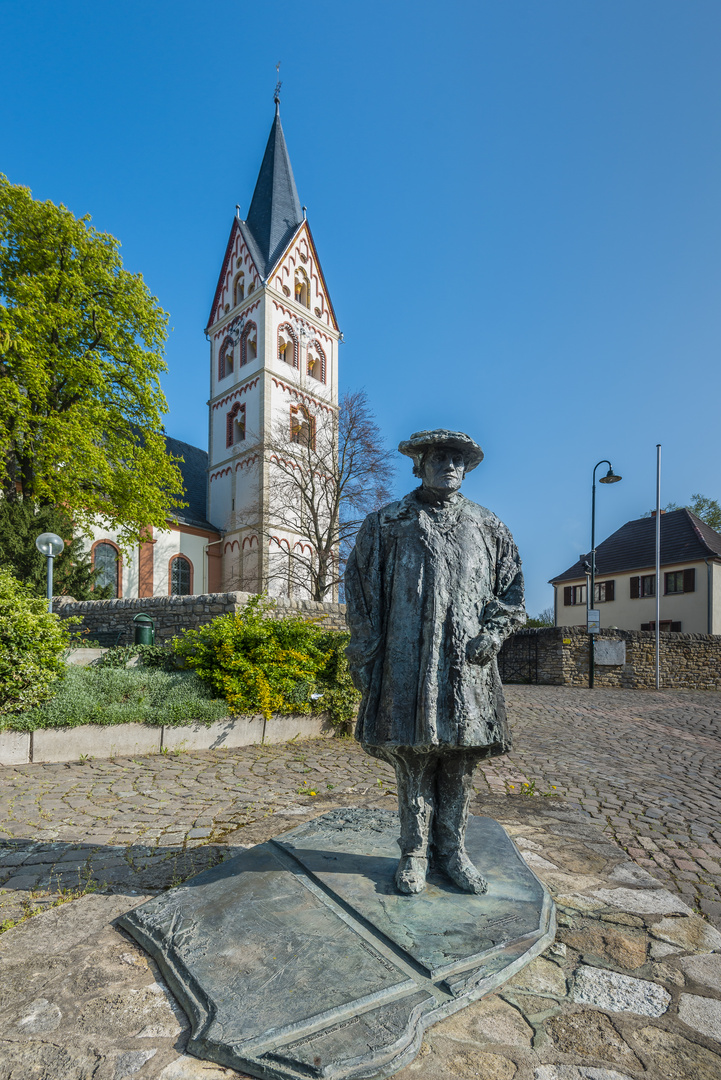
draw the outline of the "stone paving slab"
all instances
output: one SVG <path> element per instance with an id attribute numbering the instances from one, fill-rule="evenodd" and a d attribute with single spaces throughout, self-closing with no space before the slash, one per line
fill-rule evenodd
<path id="1" fill-rule="evenodd" d="M 530 866 L 550 886 L 570 923 L 561 927 L 566 953 L 536 960 L 536 984 L 484 1000 L 466 1020 L 449 1019 L 439 1026 L 403 1077 L 477 1076 L 545 1080 L 617 1080 L 620 1076 L 707 1080 L 719 1076 L 718 985 L 706 986 L 681 961 L 720 949 L 714 926 L 721 927 L 721 790 L 719 783 L 721 693 L 682 691 L 645 692 L 514 686 L 506 688 L 515 744 L 512 753 L 477 770 L 474 813 L 489 814 L 516 830 Z M 0 1080 L 132 1076 L 178 1080 L 219 1080 L 234 1073 L 201 1071 L 182 1051 L 182 1037 L 151 1045 L 130 1036 L 90 1055 L 90 1036 L 75 1042 L 65 1019 L 46 1037 L 32 1031 L 54 1021 L 55 991 L 42 980 L 54 972 L 68 979 L 87 962 L 64 940 L 65 921 L 94 903 L 105 913 L 82 947 L 97 948 L 98 996 L 111 994 L 101 961 L 112 915 L 220 861 L 237 846 L 254 844 L 336 806 L 394 807 L 393 773 L 384 763 L 366 757 L 350 738 L 76 763 L 4 767 L 0 772 L 0 927 L 37 910 L 45 913 L 0 935 L 0 1039 L 11 1038 L 12 1048 L 0 1046 Z M 579 962 L 660 984 L 672 995 L 667 1013 L 638 1021 L 574 1001 L 569 982 Z M 9 941 L 30 941 L 43 919 L 59 927 L 57 947 L 25 970 L 32 998 L 3 998 Z M 705 916 L 641 911 L 650 892 L 663 907 L 681 903 Z M 32 1072 L 16 1034 L 35 1039 Z M 12 1021 L 3 1000 L 29 1010 Z M 632 911 L 607 899 L 629 901 L 624 889 L 636 895 Z M 711 1002 L 681 1001 L 682 994 Z M 137 1056 L 120 1060 L 115 1050 Z M 156 978 L 148 968 L 145 986 Z"/>
<path id="2" fill-rule="evenodd" d="M 559 925 L 555 944 L 493 994 L 429 1029 L 416 1060 L 396 1074 L 398 1080 L 627 1080 L 716 1080 L 721 1073 L 720 986 L 721 934 L 694 913 L 678 913 L 678 898 L 653 879 L 631 884 L 637 869 L 620 848 L 604 841 L 600 830 L 559 800 L 486 798 L 481 803 L 492 807 L 535 871 L 555 896 Z M 118 917 L 159 892 L 157 886 L 130 897 L 129 891 L 89 895 L 46 912 L 0 935 L 0 1080 L 228 1080 L 244 1075 L 187 1055 L 188 1026 L 153 961 L 117 925 Z M 608 902 L 606 895 L 619 889 L 640 897 L 634 908 L 648 906 L 646 893 L 658 896 L 652 913 L 643 915 Z M 270 815 L 258 832 L 276 833 L 283 815 Z M 300 815 L 285 815 L 289 829 Z"/>
<path id="3" fill-rule="evenodd" d="M 484 764 L 476 773 L 477 793 L 518 796 L 531 785 L 536 795 L 562 796 L 589 821 L 603 826 L 603 840 L 618 842 L 636 862 L 721 928 L 721 694 L 715 692 L 594 690 L 561 687 L 509 686 L 506 690 L 515 747 L 510 755 Z M 128 863 L 122 851 L 129 844 L 148 848 L 170 868 L 193 847 L 228 842 L 270 815 L 308 812 L 312 804 L 347 805 L 375 790 L 384 806 L 392 806 L 394 777 L 388 765 L 367 757 L 351 739 L 327 739 L 282 745 L 201 751 L 80 763 L 10 766 L 0 771 L 0 841 L 13 840 L 15 861 L 28 844 L 119 845 L 127 882 L 151 855 L 133 855 Z M 55 857 L 51 846 L 32 882 L 15 883 L 0 896 L 0 922 L 12 916 L 29 889 L 48 889 L 47 880 L 56 881 Z M 89 852 L 77 862 L 76 878 L 94 874 Z M 9 864 L 0 851 L 0 890 L 9 888 Z M 119 872 L 99 879 L 118 883 Z"/>

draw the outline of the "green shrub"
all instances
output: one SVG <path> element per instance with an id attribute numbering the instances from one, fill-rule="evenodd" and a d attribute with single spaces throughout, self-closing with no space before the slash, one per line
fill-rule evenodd
<path id="1" fill-rule="evenodd" d="M 15 579 L 9 571 L 0 567 L 0 724 L 3 717 L 11 716 L 43 701 L 52 693 L 54 685 L 64 670 L 62 655 L 68 644 L 69 634 L 57 616 L 48 612 L 47 601 L 36 597 L 29 587 Z"/>
<path id="2" fill-rule="evenodd" d="M 261 597 L 253 597 L 242 611 L 218 617 L 198 630 L 189 630 L 172 642 L 175 654 L 217 693 L 223 696 L 234 714 L 260 713 L 268 720 L 273 713 L 283 714 L 328 711 L 334 725 L 343 726 L 351 719 L 359 695 L 352 685 L 344 652 L 349 635 L 323 629 L 314 621 L 296 617 L 276 619 L 269 616 L 274 603 Z"/>
<path id="3" fill-rule="evenodd" d="M 14 730 L 33 730 L 43 728 L 73 727 L 85 724 L 110 725 L 135 722 L 157 725 L 167 724 L 180 726 L 198 722 L 208 724 L 228 716 L 228 708 L 224 701 L 213 697 L 207 686 L 194 674 L 181 672 L 171 673 L 141 667 L 123 668 L 69 666 L 53 697 L 19 716 L 8 718 Z"/>
<path id="4" fill-rule="evenodd" d="M 145 667 L 158 668 L 168 671 L 177 670 L 178 664 L 171 648 L 167 645 L 129 645 L 127 646 L 117 646 L 107 651 L 97 662 L 96 666 L 112 668 L 121 668 L 126 667 L 129 661 L 135 657 L 139 658 L 139 664 Z"/>

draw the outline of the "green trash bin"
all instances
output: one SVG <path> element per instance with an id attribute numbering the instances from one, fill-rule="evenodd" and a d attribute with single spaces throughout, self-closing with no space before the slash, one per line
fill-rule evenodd
<path id="1" fill-rule="evenodd" d="M 136 645 L 154 645 L 155 633 L 154 621 L 145 613 L 142 612 L 134 617 L 134 641 Z"/>

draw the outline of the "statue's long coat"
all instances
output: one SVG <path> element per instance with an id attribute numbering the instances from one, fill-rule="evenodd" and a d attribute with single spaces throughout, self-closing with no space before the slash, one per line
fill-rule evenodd
<path id="1" fill-rule="evenodd" d="M 366 517 L 348 561 L 345 579 L 347 617 L 352 639 L 347 651 L 354 681 L 363 693 L 355 737 L 370 748 L 395 746 L 485 748 L 488 756 L 506 752 L 511 745 L 504 700 L 495 656 L 483 665 L 468 662 L 467 645 L 480 633 L 492 634 L 497 644 L 525 621 L 523 583 L 518 552 L 508 529 L 495 515 L 457 493 L 439 507 L 423 501 L 418 490 Z"/>

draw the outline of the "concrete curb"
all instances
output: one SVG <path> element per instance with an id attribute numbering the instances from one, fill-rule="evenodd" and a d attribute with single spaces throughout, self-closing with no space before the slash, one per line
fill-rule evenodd
<path id="1" fill-rule="evenodd" d="M 80 760 L 84 758 L 104 758 L 197 750 L 240 747 L 255 744 L 277 744 L 300 738 L 332 737 L 335 731 L 326 714 L 273 716 L 267 721 L 260 715 L 229 718 L 208 725 L 196 723 L 185 726 L 154 726 L 135 723 L 116 725 L 85 725 L 75 728 L 40 729 L 33 732 L 0 732 L 0 767 L 39 763 L 60 763 Z"/>

